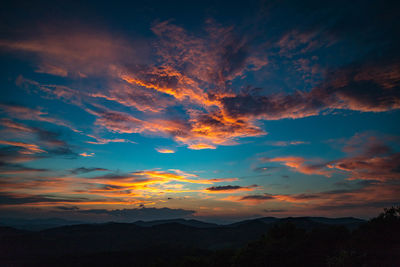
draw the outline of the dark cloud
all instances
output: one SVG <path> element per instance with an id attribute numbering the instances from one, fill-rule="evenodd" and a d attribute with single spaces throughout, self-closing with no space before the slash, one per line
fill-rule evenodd
<path id="1" fill-rule="evenodd" d="M 110 218 L 110 220 L 125 221 L 146 220 L 165 219 L 182 218 L 186 217 L 191 216 L 196 212 L 192 210 L 178 209 L 174 209 L 163 207 L 165 208 L 150 208 L 140 207 L 142 208 L 126 209 L 117 209 L 113 210 L 99 209 L 83 210 L 77 211 L 80 213 L 93 215 L 97 215 L 106 216 Z"/>
<path id="2" fill-rule="evenodd" d="M 354 203 L 346 203 L 335 205 L 320 205 L 315 207 L 314 209 L 316 210 L 337 211 L 361 209 L 374 208 L 378 208 L 381 210 L 384 208 L 399 205 L 400 203 L 399 201 L 395 202 L 393 200 L 389 201 L 374 201 L 370 202 Z"/>
<path id="3" fill-rule="evenodd" d="M 48 169 L 40 168 L 33 168 L 27 167 L 21 164 L 5 162 L 0 161 L 0 175 L 5 174 L 22 174 L 27 173 L 25 174 L 36 173 L 40 173 L 49 171 Z"/>
<path id="4" fill-rule="evenodd" d="M 274 196 L 270 195 L 265 193 L 266 194 L 260 195 L 247 195 L 240 198 L 240 200 L 246 200 L 253 201 L 251 200 L 260 201 L 270 200 L 274 199 Z"/>
<path id="5" fill-rule="evenodd" d="M 286 212 L 289 210 L 283 209 L 264 209 L 263 211 L 267 213 L 275 213 Z"/>
<path id="6" fill-rule="evenodd" d="M 57 209 L 63 211 L 75 211 L 80 210 L 80 208 L 76 206 L 57 206 L 59 207 L 54 207 Z"/>
<path id="7" fill-rule="evenodd" d="M 243 191 L 250 191 L 255 188 L 259 186 L 255 185 L 245 186 L 231 185 L 227 185 L 223 186 L 213 186 L 205 189 L 208 191 L 213 192 L 226 192 Z"/>
<path id="8" fill-rule="evenodd" d="M 8 146 L 4 147 L 0 147 L 0 161 L 8 163 L 14 163 L 30 161 L 43 158 L 45 157 L 44 155 L 30 154 L 25 154 L 24 152 L 24 148 L 20 147 L 12 146 Z"/>
<path id="9" fill-rule="evenodd" d="M 340 66 L 331 65 L 322 70 L 322 80 L 309 91 L 300 91 L 290 88 L 295 93 L 287 94 L 280 94 L 260 95 L 248 92 L 228 96 L 221 99 L 225 111 L 232 116 L 238 117 L 249 116 L 259 117 L 269 120 L 289 118 L 300 118 L 315 115 L 334 109 L 380 112 L 400 108 L 400 53 L 398 48 L 400 44 L 400 24 L 393 10 L 398 10 L 400 4 L 392 2 L 390 4 L 379 1 L 369 1 L 365 4 L 337 2 L 320 4 L 315 1 L 308 1 L 307 8 L 296 4 L 292 1 L 280 1 L 279 5 L 272 3 L 267 4 L 268 18 L 262 19 L 264 28 L 279 21 L 277 28 L 279 33 L 274 32 L 270 34 L 268 44 L 279 49 L 279 53 L 275 53 L 273 49 L 269 50 L 270 55 L 269 60 L 284 66 L 282 58 L 288 57 L 293 59 L 289 62 L 310 62 L 313 55 L 317 58 L 331 50 L 341 58 L 343 54 L 335 51 L 335 47 L 345 47 L 349 49 L 348 53 L 344 53 L 347 57 Z M 282 21 L 282 13 L 291 19 Z M 315 67 L 310 69 L 316 77 Z"/>
<path id="10" fill-rule="evenodd" d="M 373 180 L 379 180 L 383 181 L 388 180 L 400 180 L 400 153 L 395 153 L 387 156 L 374 156 L 376 157 L 362 156 L 363 155 L 358 156 L 345 158 L 335 161 L 332 165 L 333 167 L 343 171 L 349 172 L 351 175 L 350 179 Z"/>
<path id="11" fill-rule="evenodd" d="M 224 186 L 215 186 L 207 188 L 206 189 L 206 190 L 213 191 L 220 191 L 233 190 L 237 190 L 243 188 L 242 186 L 237 186 L 228 185 Z"/>
<path id="12" fill-rule="evenodd" d="M 353 209 L 353 210 L 378 207 L 381 208 L 398 204 L 398 195 L 400 191 L 399 183 L 391 183 L 391 184 L 375 181 L 377 182 L 359 183 L 352 187 L 346 189 L 332 190 L 312 193 L 292 194 L 269 194 L 265 193 L 261 195 L 233 196 L 232 197 L 225 199 L 237 202 L 243 202 L 250 205 L 262 203 L 271 200 L 290 203 L 295 203 L 301 207 L 311 210 L 334 210 L 340 210 Z"/>
<path id="13" fill-rule="evenodd" d="M 380 137 L 374 136 L 367 133 L 360 134 L 357 134 L 348 140 L 342 150 L 347 153 L 349 156 L 327 163 L 330 168 L 334 168 L 338 170 L 346 172 L 350 175 L 349 180 L 355 180 L 386 181 L 400 180 L 400 154 L 392 149 L 387 143 L 389 138 L 384 136 Z"/>
<path id="14" fill-rule="evenodd" d="M 55 197 L 43 195 L 19 195 L 8 193 L 4 193 L 0 192 L 0 205 L 13 205 L 26 204 L 41 203 L 43 202 L 48 203 L 69 202 L 80 202 L 86 200 L 83 198 L 65 198 Z"/>
<path id="15" fill-rule="evenodd" d="M 95 167 L 90 168 L 82 167 L 78 167 L 80 168 L 76 168 L 69 171 L 73 174 L 81 174 L 97 171 L 109 171 L 108 169 L 102 168 L 93 168 Z"/>
<path id="16" fill-rule="evenodd" d="M 17 122 L 7 118 L 5 118 L 0 120 L 0 124 L 6 129 L 13 132 L 20 133 L 26 133 L 31 134 L 36 137 L 37 141 L 33 144 L 28 144 L 20 142 L 9 142 L 9 146 L 14 148 L 13 153 L 9 153 L 8 156 L 4 155 L 4 161 L 13 161 L 18 160 L 18 154 L 26 154 L 23 149 L 36 148 L 36 151 L 31 151 L 31 158 L 49 157 L 53 155 L 59 155 L 74 158 L 78 155 L 74 152 L 70 144 L 60 138 L 61 134 L 56 132 L 54 132 L 37 127 L 33 127 L 22 123 Z M 24 107 L 20 106 L 12 106 L 23 113 L 30 113 L 30 110 Z M 42 113 L 38 112 L 36 116 L 40 117 Z M 45 147 L 45 150 L 39 148 L 39 145 Z M 22 119 L 23 117 L 27 115 L 23 115 Z M 10 106 L 6 106 L 9 108 Z M 40 155 L 38 155 L 40 151 Z M 3 144 L 7 145 L 6 143 Z"/>
<path id="17" fill-rule="evenodd" d="M 374 65 L 370 64 L 358 66 L 350 66 L 343 68 L 331 73 L 322 84 L 308 92 L 296 92 L 286 95 L 271 95 L 267 96 L 248 94 L 242 94 L 222 98 L 221 101 L 226 112 L 234 117 L 252 116 L 270 120 L 274 120 L 288 118 L 301 118 L 315 115 L 319 115 L 323 111 L 338 109 L 342 109 L 369 112 L 380 112 L 400 108 L 400 64 L 396 62 L 379 62 Z"/>

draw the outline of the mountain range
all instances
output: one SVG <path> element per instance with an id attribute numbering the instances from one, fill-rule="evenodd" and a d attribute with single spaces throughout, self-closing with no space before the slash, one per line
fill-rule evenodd
<path id="1" fill-rule="evenodd" d="M 249 243 L 266 235 L 269 230 L 275 226 L 289 224 L 305 231 L 313 231 L 317 229 L 329 229 L 333 227 L 340 227 L 349 230 L 355 229 L 366 221 L 360 219 L 352 218 L 294 217 L 283 218 L 265 217 L 225 225 L 221 225 L 190 219 L 180 219 L 149 221 L 138 221 L 131 223 L 120 223 L 114 222 L 90 224 L 82 224 L 78 222 L 53 219 L 21 221 L 15 220 L 3 220 L 0 229 L 0 262 L 6 266 L 60 266 L 60 261 L 65 261 L 66 266 L 74 265 L 71 261 L 79 261 L 80 266 L 85 266 L 85 261 L 89 264 L 110 261 L 106 266 L 113 265 L 116 257 L 121 260 L 117 265 L 121 263 L 141 266 L 138 262 L 147 262 L 152 252 L 157 251 L 157 257 L 168 262 L 170 257 L 177 257 L 186 256 L 195 251 L 197 255 L 214 251 L 237 250 Z M 49 227 L 57 224 L 64 224 L 57 227 Z M 7 223 L 16 226 L 11 227 Z"/>

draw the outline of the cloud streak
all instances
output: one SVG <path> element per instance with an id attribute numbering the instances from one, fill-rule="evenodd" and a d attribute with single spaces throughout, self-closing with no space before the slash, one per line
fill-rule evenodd
<path id="1" fill-rule="evenodd" d="M 265 158 L 261 158 L 261 161 L 266 162 L 278 162 L 298 172 L 309 175 L 321 175 L 329 177 L 331 176 L 332 172 L 328 170 L 324 170 L 327 168 L 324 164 L 312 164 L 306 163 L 306 159 L 302 157 L 298 157 L 288 156 L 287 157 Z"/>
<path id="2" fill-rule="evenodd" d="M 243 186 L 233 185 L 226 185 L 224 186 L 215 186 L 209 187 L 205 189 L 205 192 L 210 193 L 225 194 L 242 192 L 247 191 L 251 191 L 255 190 L 260 189 L 258 185 Z"/>

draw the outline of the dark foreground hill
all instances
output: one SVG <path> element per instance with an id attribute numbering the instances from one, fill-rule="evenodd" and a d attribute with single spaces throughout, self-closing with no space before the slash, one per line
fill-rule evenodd
<path id="1" fill-rule="evenodd" d="M 279 219 L 270 217 L 249 220 L 224 226 L 192 220 L 181 219 L 149 222 L 89 224 L 70 225 L 38 231 L 29 231 L 6 227 L 0 227 L 0 266 L 392 266 L 397 260 L 394 255 L 400 255 L 399 218 L 395 212 L 392 219 L 383 216 L 369 222 L 351 218 L 332 219 L 317 217 L 303 217 Z"/>

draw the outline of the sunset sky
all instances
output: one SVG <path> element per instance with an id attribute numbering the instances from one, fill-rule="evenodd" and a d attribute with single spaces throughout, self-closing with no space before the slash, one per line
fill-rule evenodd
<path id="1" fill-rule="evenodd" d="M 331 217 L 350 216 L 370 218 L 386 207 L 400 203 L 400 25 L 396 1 L 243 1 L 120 1 L 32 1 L 8 1 L 0 10 L 0 68 L 0 217 L 44 218 L 53 217 L 91 221 L 130 221 L 184 217 L 212 221 L 228 221 L 265 216 L 326 216 Z"/>

